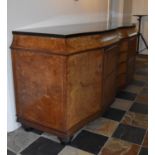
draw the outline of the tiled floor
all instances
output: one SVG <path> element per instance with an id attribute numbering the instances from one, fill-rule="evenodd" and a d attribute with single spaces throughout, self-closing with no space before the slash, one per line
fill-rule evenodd
<path id="1" fill-rule="evenodd" d="M 142 56 L 138 56 L 137 59 L 136 71 L 135 78 L 131 85 L 126 88 L 117 94 L 115 102 L 111 106 L 107 111 L 102 117 L 86 125 L 77 135 L 73 140 L 71 144 L 66 146 L 60 144 L 60 143 L 56 136 L 51 135 L 47 133 L 35 132 L 26 132 L 21 128 L 12 133 L 8 133 L 8 155 L 148 155 L 148 130 L 147 132 L 148 125 L 148 104 L 147 67 L 147 58 Z"/>

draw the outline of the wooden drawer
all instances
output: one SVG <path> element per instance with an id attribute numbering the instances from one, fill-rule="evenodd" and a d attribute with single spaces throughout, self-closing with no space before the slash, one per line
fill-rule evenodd
<path id="1" fill-rule="evenodd" d="M 117 31 L 111 31 L 103 34 L 85 35 L 83 35 L 75 37 L 65 38 L 46 37 L 29 35 L 14 35 L 14 39 L 11 47 L 21 49 L 21 48 L 30 49 L 34 51 L 34 52 L 38 52 L 58 54 L 67 55 L 75 53 L 84 51 L 89 50 L 100 48 L 111 45 L 111 44 L 119 42 L 120 39 L 119 38 Z M 39 45 L 38 43 L 39 41 Z"/>

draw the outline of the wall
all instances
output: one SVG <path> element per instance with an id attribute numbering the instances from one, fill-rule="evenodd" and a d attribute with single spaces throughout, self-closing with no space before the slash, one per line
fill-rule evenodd
<path id="1" fill-rule="evenodd" d="M 132 14 L 132 8 L 133 0 L 124 0 L 124 4 L 123 13 L 123 23 L 126 23 L 131 22 Z"/>
<path id="2" fill-rule="evenodd" d="M 148 12 L 148 0 L 133 0 L 132 11 L 133 16 L 135 14 L 146 14 L 147 16 Z M 141 31 L 146 41 L 148 42 L 148 17 L 144 17 L 142 20 L 142 27 Z M 142 41 L 140 43 L 140 50 L 144 49 L 145 46 L 144 45 Z M 136 17 L 132 17 L 132 21 L 135 22 L 137 22 L 137 18 Z M 142 51 L 142 54 L 148 54 L 147 50 L 146 49 L 143 53 Z"/>
<path id="3" fill-rule="evenodd" d="M 132 16 L 132 15 L 139 14 L 148 14 L 148 0 L 111 0 L 111 7 L 110 7 L 112 11 L 111 14 L 110 18 L 111 20 L 111 25 L 114 25 L 120 23 L 127 23 L 131 21 L 134 23 L 137 23 L 137 18 Z M 141 31 L 146 41 L 148 42 L 148 17 L 144 17 L 142 21 L 142 26 Z M 140 42 L 140 50 L 144 49 L 145 47 L 145 46 L 141 39 Z M 140 53 L 142 54 L 148 54 L 148 52 L 149 51 L 145 50 Z"/>
<path id="4" fill-rule="evenodd" d="M 117 24 L 121 24 L 131 22 L 131 16 L 132 4 L 132 0 L 111 0 L 111 24 L 113 25 Z"/>
<path id="5" fill-rule="evenodd" d="M 110 19 L 111 17 L 110 22 L 111 26 L 112 26 L 116 24 L 116 26 L 119 22 L 121 25 L 122 21 L 122 17 L 123 13 L 122 15 L 123 9 L 123 7 L 122 7 L 124 3 L 124 0 L 111 0 L 110 7 L 111 12 L 109 13 L 111 14 Z"/>
<path id="6" fill-rule="evenodd" d="M 13 86 L 12 71 L 10 51 L 9 47 L 10 47 L 12 40 L 12 36 L 11 31 L 17 29 L 46 26 L 59 25 L 69 24 L 80 23 L 89 22 L 102 21 L 106 21 L 108 17 L 107 15 L 108 11 L 108 0 L 81 0 L 77 1 L 73 0 L 8 0 L 8 62 L 8 112 L 7 116 L 8 128 L 8 132 L 14 130 L 20 126 L 20 124 L 16 123 L 15 109 L 14 92 Z"/>

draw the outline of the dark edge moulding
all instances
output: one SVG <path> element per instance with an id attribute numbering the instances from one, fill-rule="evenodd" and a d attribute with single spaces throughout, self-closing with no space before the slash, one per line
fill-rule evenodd
<path id="1" fill-rule="evenodd" d="M 133 25 L 126 26 L 122 26 L 109 29 L 101 31 L 88 32 L 78 33 L 65 35 L 59 34 L 42 33 L 36 32 L 32 32 L 16 31 L 12 31 L 12 34 L 19 35 L 30 35 L 43 37 L 47 37 L 62 38 L 69 38 L 81 36 L 81 35 L 84 36 L 92 35 L 103 34 L 107 32 L 115 31 L 116 30 L 126 28 L 130 28 L 135 27 L 135 24 L 131 24 Z"/>

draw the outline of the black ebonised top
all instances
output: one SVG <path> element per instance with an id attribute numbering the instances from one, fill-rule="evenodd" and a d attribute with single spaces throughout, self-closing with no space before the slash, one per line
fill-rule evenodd
<path id="1" fill-rule="evenodd" d="M 98 23 L 93 23 L 79 24 L 65 25 L 59 26 L 43 27 L 39 28 L 25 29 L 13 31 L 13 34 L 31 35 L 40 36 L 54 37 L 59 38 L 66 38 L 78 36 L 83 35 L 88 35 L 104 33 L 104 32 L 111 31 L 115 30 L 119 28 L 124 28 L 131 27 L 135 26 L 135 24 L 127 23 L 128 24 L 118 25 L 118 24 L 111 26 L 107 26 L 107 23 L 101 22 L 96 22 Z"/>

